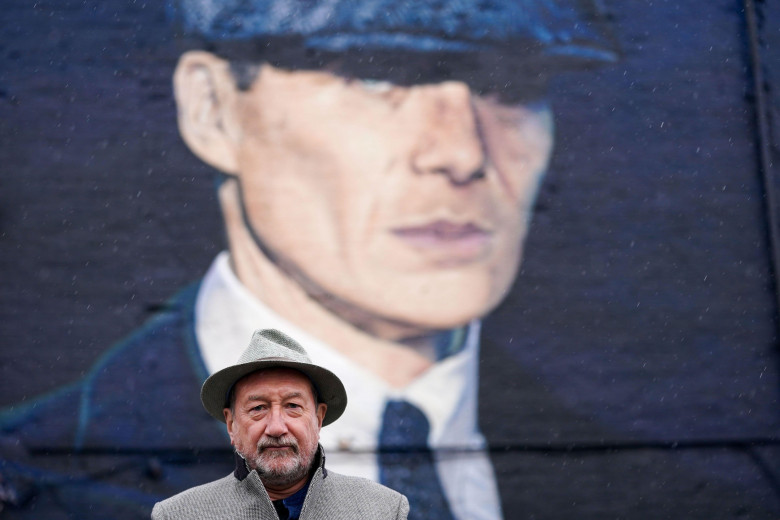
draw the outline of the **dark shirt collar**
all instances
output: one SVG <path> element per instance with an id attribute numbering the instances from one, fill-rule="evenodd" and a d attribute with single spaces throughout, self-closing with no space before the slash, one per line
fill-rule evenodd
<path id="1" fill-rule="evenodd" d="M 309 488 L 310 480 L 304 487 L 292 495 L 282 500 L 274 501 L 274 505 L 278 513 L 281 508 L 277 505 L 280 501 L 283 505 L 283 509 L 285 512 L 284 518 L 291 520 L 297 520 L 300 516 L 302 509 Z M 282 518 L 281 513 L 279 518 Z"/>

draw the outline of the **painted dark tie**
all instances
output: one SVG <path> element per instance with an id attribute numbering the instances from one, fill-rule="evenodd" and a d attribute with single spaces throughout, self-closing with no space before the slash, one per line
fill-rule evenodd
<path id="1" fill-rule="evenodd" d="M 435 467 L 433 454 L 427 446 L 427 440 L 430 428 L 428 420 L 419 408 L 405 401 L 388 401 L 384 412 L 382 427 L 379 437 L 379 470 L 381 483 L 404 494 L 408 498 L 410 506 L 409 520 L 454 520 Z"/>

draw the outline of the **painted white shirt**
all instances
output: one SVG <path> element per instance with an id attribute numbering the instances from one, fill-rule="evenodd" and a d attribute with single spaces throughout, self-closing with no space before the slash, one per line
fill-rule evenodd
<path id="1" fill-rule="evenodd" d="M 478 359 L 480 321 L 469 324 L 464 349 L 438 362 L 404 389 L 393 388 L 339 352 L 273 312 L 243 286 L 231 269 L 228 252 L 222 252 L 215 260 L 204 278 L 197 298 L 195 312 L 196 334 L 205 366 L 210 374 L 235 363 L 245 349 L 254 331 L 261 328 L 276 328 L 285 332 L 302 344 L 314 363 L 328 368 L 342 380 L 348 394 L 348 405 L 345 412 L 337 421 L 321 430 L 320 441 L 327 453 L 329 468 L 339 473 L 361 476 L 378 482 L 379 471 L 375 451 L 386 401 L 390 399 L 404 399 L 422 409 L 430 423 L 429 447 L 436 449 L 437 470 L 455 516 L 462 520 L 501 519 L 500 505 L 494 472 L 485 449 L 485 441 L 477 426 Z"/>

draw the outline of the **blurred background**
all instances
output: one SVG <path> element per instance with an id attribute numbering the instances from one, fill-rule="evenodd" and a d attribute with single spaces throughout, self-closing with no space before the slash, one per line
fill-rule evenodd
<path id="1" fill-rule="evenodd" d="M 621 62 L 597 70 L 556 75 L 549 89 L 556 129 L 554 157 L 538 200 L 519 277 L 506 301 L 484 323 L 486 341 L 505 346 L 501 356 L 483 359 L 483 377 L 502 376 L 516 382 L 503 392 L 479 395 L 486 428 L 499 440 L 493 446 L 508 518 L 780 518 L 780 361 L 775 247 L 780 123 L 780 4 L 746 0 L 621 2 L 603 1 L 623 52 Z M 170 78 L 179 53 L 162 3 L 137 1 L 4 0 L 0 24 L 0 407 L 11 409 L 84 376 L 104 352 L 154 315 L 177 290 L 200 278 L 224 245 L 221 216 L 215 199 L 214 172 L 188 152 L 177 132 Z M 38 450 L 28 456 L 78 458 L 84 454 Z M 119 453 L 105 467 L 120 467 Z M 7 465 L 17 451 L 2 452 Z M 0 516 L 15 514 L 9 505 Z"/>

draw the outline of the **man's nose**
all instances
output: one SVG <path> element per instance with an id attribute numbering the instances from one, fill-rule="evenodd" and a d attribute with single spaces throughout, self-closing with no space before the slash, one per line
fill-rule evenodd
<path id="1" fill-rule="evenodd" d="M 282 411 L 278 409 L 272 409 L 267 418 L 267 422 L 265 430 L 266 434 L 273 437 L 278 437 L 284 435 L 288 431 L 285 417 Z"/>
<path id="2" fill-rule="evenodd" d="M 451 81 L 433 85 L 424 86 L 418 93 L 417 106 L 419 111 L 417 115 L 420 119 L 421 129 L 412 159 L 412 166 L 417 173 L 434 173 L 446 175 L 453 184 L 465 184 L 483 176 L 486 158 L 486 154 L 477 116 L 469 87 L 465 83 Z"/>

